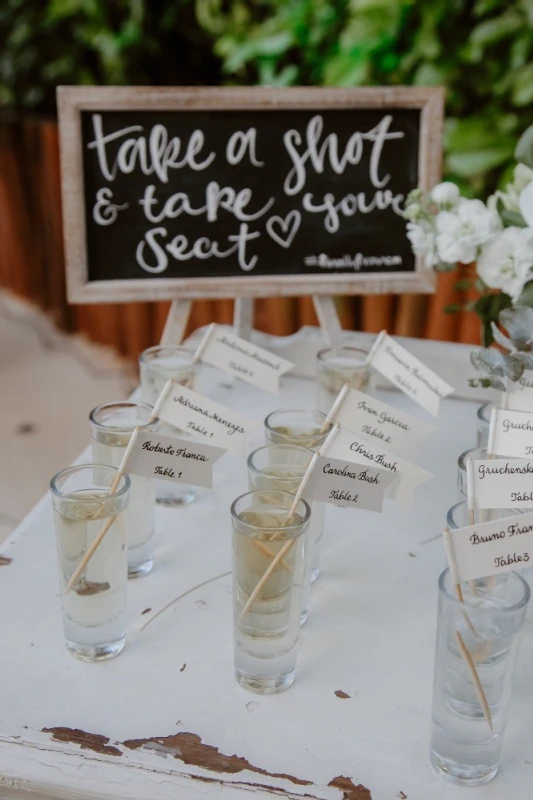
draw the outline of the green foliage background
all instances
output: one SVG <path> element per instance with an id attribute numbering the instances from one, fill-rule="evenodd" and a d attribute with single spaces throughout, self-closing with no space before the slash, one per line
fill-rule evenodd
<path id="1" fill-rule="evenodd" d="M 57 83 L 104 84 L 235 84 L 352 86 L 369 85 L 445 85 L 447 89 L 447 118 L 445 134 L 445 167 L 447 176 L 471 194 L 486 193 L 507 177 L 518 135 L 533 121 L 533 0 L 195 0 L 2 0 L 0 12 L 0 102 L 13 108 L 52 112 Z"/>

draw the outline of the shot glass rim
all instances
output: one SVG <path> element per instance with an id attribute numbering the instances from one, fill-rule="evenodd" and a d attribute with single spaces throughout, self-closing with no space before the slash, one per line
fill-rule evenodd
<path id="1" fill-rule="evenodd" d="M 270 421 L 275 414 L 282 413 L 293 413 L 316 414 L 323 418 L 322 422 L 326 422 L 327 415 L 318 409 L 313 408 L 309 409 L 301 408 L 295 407 L 297 408 L 282 408 L 269 412 L 265 418 L 264 425 L 267 430 L 282 436 L 286 436 L 289 438 L 295 438 L 299 435 L 295 434 L 294 435 L 281 433 L 274 427 L 272 425 Z M 333 429 L 333 423 L 329 423 L 327 428 L 317 436 L 326 436 Z"/>
<path id="2" fill-rule="evenodd" d="M 365 358 L 361 364 L 356 366 L 362 368 L 368 366 L 365 362 L 370 352 L 370 347 L 366 348 L 363 346 L 356 346 L 348 342 L 335 345 L 329 345 L 321 349 L 317 353 L 317 360 L 322 363 L 327 363 L 327 354 L 340 350 L 352 350 L 364 354 Z"/>
<path id="3" fill-rule="evenodd" d="M 171 353 L 185 354 L 190 357 L 190 364 L 187 364 L 188 367 L 195 367 L 198 365 L 194 361 L 194 352 L 183 345 L 167 344 L 169 345 L 157 345 L 146 348 L 139 354 L 139 361 L 148 366 L 153 365 L 154 361 L 149 358 L 151 356 L 155 356 L 158 351 L 171 351 Z"/>
<path id="4" fill-rule="evenodd" d="M 119 469 L 110 465 L 95 463 L 92 462 L 75 465 L 62 469 L 54 475 L 50 482 L 50 491 L 57 497 L 67 501 L 75 499 L 76 503 L 80 503 L 93 504 L 97 502 L 104 503 L 120 498 L 129 492 L 131 485 L 131 479 L 127 473 L 122 473 L 121 478 L 116 490 L 101 498 L 94 498 L 78 497 L 74 498 L 69 494 L 63 492 L 58 488 L 57 483 L 58 479 L 68 473 L 74 473 L 86 469 L 94 469 L 94 468 L 111 470 L 116 475 Z"/>
<path id="5" fill-rule="evenodd" d="M 261 451 L 269 449 L 294 449 L 303 451 L 312 458 L 314 454 L 313 451 L 308 448 L 299 445 L 283 443 L 268 443 L 255 449 L 248 455 L 247 462 L 247 468 L 256 475 L 265 475 L 264 471 L 255 466 L 253 462 L 253 457 Z M 294 480 L 294 477 L 288 479 L 286 480 Z M 278 479 L 283 480 L 283 475 Z"/>
<path id="6" fill-rule="evenodd" d="M 276 490 L 254 489 L 246 492 L 238 496 L 232 503 L 230 508 L 230 512 L 232 519 L 236 520 L 239 524 L 250 531 L 259 527 L 241 519 L 238 515 L 235 510 L 237 503 L 249 495 L 262 494 L 268 494 L 270 497 L 278 495 L 282 495 L 290 500 L 287 512 L 290 508 L 295 498 L 295 494 L 280 490 Z M 260 526 L 264 529 L 290 532 L 295 531 L 304 526 L 309 522 L 311 515 L 311 508 L 308 503 L 304 498 L 300 498 L 299 502 L 303 504 L 305 512 L 304 517 L 296 523 L 279 527 L 268 528 L 268 526 Z"/>
<path id="7" fill-rule="evenodd" d="M 446 524 L 448 528 L 455 530 L 463 526 L 457 526 L 453 519 L 453 512 L 460 506 L 464 506 L 468 509 L 467 503 L 467 499 L 456 502 L 448 509 L 446 516 Z M 518 508 L 512 508 L 508 509 L 503 509 L 510 512 L 508 516 L 520 516 L 522 510 Z"/>
<path id="8" fill-rule="evenodd" d="M 147 422 L 142 424 L 132 424 L 131 428 L 117 427 L 96 421 L 94 417 L 96 413 L 109 407 L 110 408 L 114 406 L 119 407 L 140 407 L 147 410 L 151 416 L 153 409 L 151 405 L 141 401 L 134 401 L 127 400 L 123 401 L 110 401 L 99 405 L 93 408 L 89 415 L 90 425 L 99 430 L 108 432 L 125 433 L 132 432 L 137 427 L 142 430 L 148 430 L 157 423 L 157 420 Z"/>
<path id="9" fill-rule="evenodd" d="M 508 577 L 514 576 L 522 586 L 523 592 L 522 598 L 517 602 L 507 606 L 499 608 L 486 608 L 480 607 L 476 598 L 471 598 L 467 595 L 462 603 L 456 595 L 454 595 L 449 592 L 446 586 L 446 582 L 450 573 L 450 569 L 448 565 L 439 575 L 438 584 L 439 593 L 443 595 L 447 601 L 459 607 L 468 607 L 479 613 L 504 614 L 508 614 L 524 608 L 529 602 L 531 594 L 531 590 L 528 583 L 517 570 L 506 573 Z"/>
<path id="10" fill-rule="evenodd" d="M 458 468 L 462 471 L 466 471 L 466 456 L 470 453 L 477 451 L 484 452 L 487 456 L 487 448 L 483 447 L 475 446 L 477 447 L 470 448 L 461 453 L 458 459 Z"/>
<path id="11" fill-rule="evenodd" d="M 495 407 L 497 405 L 493 399 L 492 401 L 487 401 L 479 406 L 476 412 L 476 414 L 478 421 L 488 424 L 490 424 L 490 414 L 488 419 L 484 414 L 485 410 L 491 406 Z"/>

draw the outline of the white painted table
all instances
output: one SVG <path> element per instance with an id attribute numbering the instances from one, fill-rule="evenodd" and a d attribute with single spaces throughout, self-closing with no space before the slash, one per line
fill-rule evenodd
<path id="1" fill-rule="evenodd" d="M 185 510 L 157 509 L 157 566 L 149 577 L 129 583 L 128 644 L 121 657 L 95 666 L 78 662 L 64 650 L 50 503 L 44 498 L 3 548 L 4 563 L 0 568 L 0 797 L 69 798 L 118 798 L 122 800 L 175 800 L 265 798 L 274 796 L 350 800 L 440 799 L 531 800 L 533 773 L 533 700 L 531 686 L 533 632 L 527 623 L 500 776 L 486 788 L 463 790 L 436 778 L 428 763 L 428 739 L 436 613 L 436 581 L 445 560 L 440 542 L 424 543 L 441 532 L 446 511 L 456 498 L 456 458 L 475 441 L 475 401 L 444 400 L 437 434 L 426 442 L 417 462 L 436 474 L 420 493 L 416 510 L 407 512 L 387 501 L 383 515 L 327 507 L 323 573 L 313 590 L 311 615 L 302 633 L 297 678 L 289 692 L 267 698 L 249 694 L 236 684 L 233 673 L 230 576 L 192 591 L 141 631 L 141 626 L 174 597 L 230 569 L 230 502 L 246 489 L 246 464 L 228 453 L 216 467 L 214 492 L 199 490 L 197 501 Z M 241 383 L 225 389 L 222 374 L 206 370 L 204 387 L 214 399 L 259 419 L 278 406 L 314 406 L 315 384 L 302 378 L 287 378 L 279 399 Z M 381 398 L 417 414 L 406 398 L 392 393 Z M 250 449 L 260 443 L 262 431 L 250 443 Z"/>

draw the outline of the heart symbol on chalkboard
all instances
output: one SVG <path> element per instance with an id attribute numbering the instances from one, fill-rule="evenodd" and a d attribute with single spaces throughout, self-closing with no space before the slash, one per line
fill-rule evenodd
<path id="1" fill-rule="evenodd" d="M 297 210 L 293 210 L 288 213 L 284 219 L 278 216 L 274 216 L 269 219 L 266 224 L 266 229 L 271 238 L 284 248 L 289 248 L 300 226 L 301 220 L 301 213 Z M 280 228 L 281 234 L 274 229 L 274 225 Z"/>

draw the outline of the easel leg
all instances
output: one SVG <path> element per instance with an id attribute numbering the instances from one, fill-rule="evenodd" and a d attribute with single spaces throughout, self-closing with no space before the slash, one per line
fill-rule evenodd
<path id="1" fill-rule="evenodd" d="M 176 300 L 172 302 L 160 342 L 161 345 L 176 345 L 182 343 L 192 307 L 192 301 L 188 300 Z"/>
<path id="2" fill-rule="evenodd" d="M 254 299 L 250 297 L 235 298 L 233 326 L 234 332 L 237 336 L 245 339 L 249 339 L 253 324 L 254 306 Z"/>
<path id="3" fill-rule="evenodd" d="M 312 298 L 320 327 L 324 334 L 327 344 L 334 345 L 342 340 L 344 332 L 341 326 L 333 298 L 330 296 L 320 296 L 314 295 Z"/>

